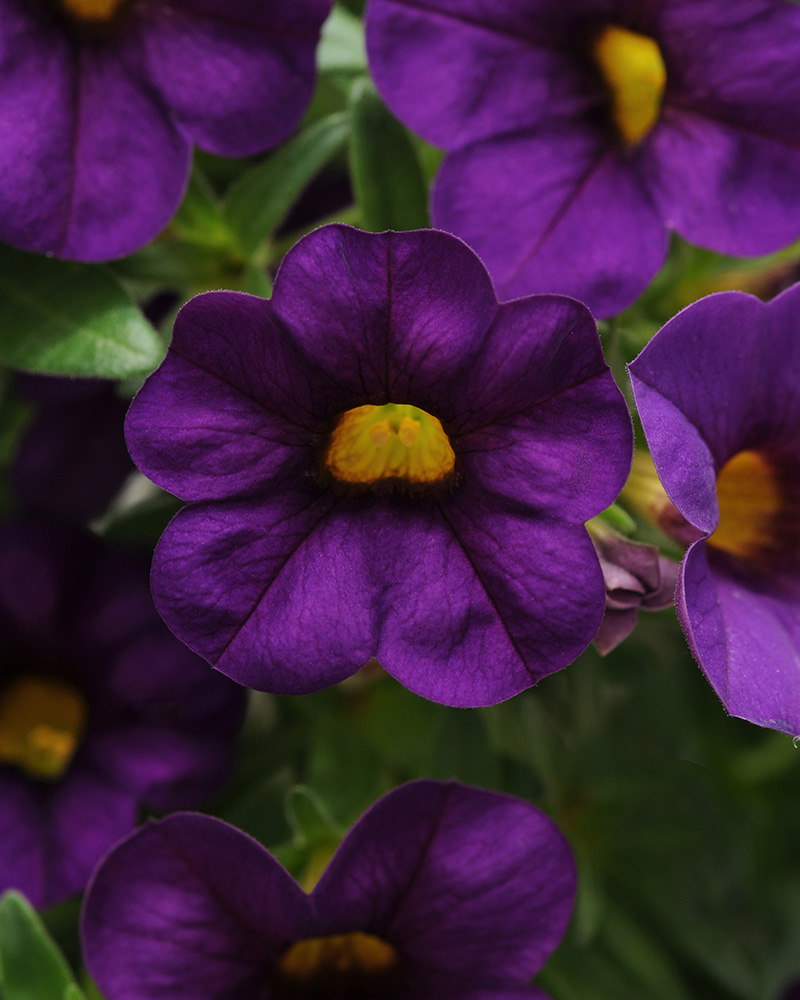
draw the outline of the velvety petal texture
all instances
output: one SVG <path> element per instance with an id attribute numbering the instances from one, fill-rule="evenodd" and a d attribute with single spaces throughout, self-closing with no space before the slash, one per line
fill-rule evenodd
<path id="1" fill-rule="evenodd" d="M 659 477 L 678 511 L 705 536 L 692 545 L 683 562 L 677 596 L 678 612 L 694 653 L 729 712 L 759 724 L 800 736 L 800 459 L 800 347 L 797 332 L 800 321 L 800 286 L 794 286 L 766 305 L 742 292 L 719 293 L 688 307 L 665 326 L 630 367 L 636 401 Z M 762 498 L 762 509 L 754 506 L 738 530 L 744 532 L 741 551 L 720 544 L 716 528 L 727 531 L 728 501 L 720 498 L 721 469 L 741 455 L 759 456 L 762 463 L 739 486 Z M 776 480 L 775 495 L 764 492 L 764 477 Z M 762 553 L 752 538 L 767 538 Z"/>
<path id="2" fill-rule="evenodd" d="M 217 675 L 169 633 L 154 611 L 149 593 L 146 562 L 107 549 L 98 539 L 39 521 L 5 523 L 0 530 L 0 706 L 26 680 L 69 685 L 86 704 L 86 722 L 73 753 L 61 774 L 49 778 L 25 769 L 4 754 L 0 759 L 0 889 L 17 888 L 38 906 L 51 904 L 82 890 L 96 862 L 109 847 L 135 825 L 141 806 L 160 809 L 182 808 L 200 803 L 218 789 L 230 770 L 234 740 L 243 714 L 244 691 Z M 13 724 L 8 708 L 1 709 L 0 727 Z"/>
<path id="3" fill-rule="evenodd" d="M 800 82 L 795 71 L 800 55 L 800 9 L 785 0 L 751 0 L 733 5 L 727 0 L 642 2 L 638 0 L 509 0 L 497 4 L 442 0 L 370 0 L 367 19 L 367 46 L 371 71 L 382 96 L 399 119 L 447 152 L 432 197 L 433 223 L 464 238 L 485 260 L 501 298 L 541 291 L 575 294 L 602 317 L 622 310 L 643 291 L 664 260 L 669 229 L 700 245 L 730 254 L 764 254 L 800 237 Z M 595 53 L 595 41 L 609 27 L 654 40 L 666 75 L 662 91 L 654 99 L 653 121 L 633 137 L 624 133 L 614 113 L 618 94 Z"/>
<path id="4" fill-rule="evenodd" d="M 296 125 L 311 96 L 314 80 L 314 56 L 321 26 L 330 9 L 330 0 L 302 0 L 286 12 L 278 0 L 206 0 L 202 2 L 140 0 L 122 7 L 113 21 L 95 28 L 44 0 L 1 0 L 0 74 L 3 82 L 0 119 L 0 238 L 18 247 L 86 261 L 111 259 L 132 252 L 153 238 L 175 212 L 187 180 L 192 144 L 221 155 L 244 155 L 267 149 L 284 139 Z"/>
<path id="5" fill-rule="evenodd" d="M 304 893 L 270 854 L 245 835 L 217 819 L 181 813 L 143 827 L 112 851 L 96 872 L 86 898 L 83 921 L 85 955 L 90 972 L 108 1000 L 151 1000 L 168 995 L 176 1000 L 210 1000 L 222 997 L 258 1000 L 290 944 L 305 938 L 361 932 L 381 939 L 400 955 L 398 999 L 542 997 L 538 990 L 526 985 L 563 937 L 575 895 L 575 870 L 569 846 L 550 819 L 525 801 L 452 783 L 420 781 L 401 786 L 376 803 L 347 835 L 310 896 Z"/>
<path id="6" fill-rule="evenodd" d="M 615 499 L 630 465 L 631 420 L 602 356 L 594 321 L 582 304 L 562 296 L 537 296 L 499 306 L 484 267 L 463 242 L 440 232 L 369 234 L 334 225 L 307 236 L 285 257 L 271 302 L 225 291 L 200 296 L 181 310 L 168 358 L 137 395 L 127 418 L 127 438 L 134 461 L 154 481 L 192 503 L 173 520 L 157 547 L 152 580 L 156 605 L 174 632 L 219 669 L 252 688 L 287 693 L 310 692 L 351 675 L 373 657 L 414 692 L 447 704 L 473 706 L 499 702 L 573 661 L 599 627 L 603 604 L 602 572 L 583 524 Z M 439 419 L 455 456 L 452 475 L 431 486 L 395 478 L 367 487 L 344 482 L 325 464 L 330 436 L 343 414 L 362 406 L 415 406 Z"/>

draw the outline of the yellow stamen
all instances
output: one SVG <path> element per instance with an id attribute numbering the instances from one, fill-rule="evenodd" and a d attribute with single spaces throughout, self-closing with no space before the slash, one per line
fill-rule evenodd
<path id="1" fill-rule="evenodd" d="M 628 146 L 636 145 L 650 132 L 659 117 L 666 80 L 666 68 L 658 45 L 654 39 L 615 25 L 609 25 L 595 39 L 591 51 L 611 94 L 612 116 L 619 133 Z"/>
<path id="2" fill-rule="evenodd" d="M 749 450 L 738 453 L 723 466 L 717 477 L 717 495 L 720 517 L 718 526 L 708 539 L 708 544 L 742 559 L 751 560 L 778 550 L 781 544 L 777 529 L 784 501 L 775 469 L 759 452 Z"/>
<path id="3" fill-rule="evenodd" d="M 112 20 L 118 10 L 126 0 L 60 0 L 67 13 L 80 20 L 91 22 L 104 22 Z"/>
<path id="4" fill-rule="evenodd" d="M 414 406 L 390 403 L 383 406 L 364 405 L 345 412 L 335 428 L 325 456 L 325 467 L 339 480 L 347 483 L 369 485 L 384 479 L 399 478 L 412 483 L 436 483 L 446 480 L 454 470 L 455 455 L 445 432 L 437 418 Z"/>
<path id="5" fill-rule="evenodd" d="M 306 982 L 310 980 L 334 981 L 373 977 L 389 973 L 400 967 L 400 958 L 395 948 L 380 938 L 373 935 L 360 932 L 350 933 L 303 939 L 290 946 L 277 963 L 277 975 L 283 981 Z"/>
<path id="6" fill-rule="evenodd" d="M 56 680 L 32 677 L 24 677 L 9 685 L 0 698 L 0 762 L 16 765 L 33 777 L 55 780 L 61 776 L 70 764 L 86 726 L 87 710 L 85 699 L 74 687 Z"/>

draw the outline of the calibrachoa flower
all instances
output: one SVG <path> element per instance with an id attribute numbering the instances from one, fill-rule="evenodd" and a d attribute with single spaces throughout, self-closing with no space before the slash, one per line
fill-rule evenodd
<path id="1" fill-rule="evenodd" d="M 235 828 L 209 817 L 182 813 L 148 824 L 115 847 L 95 873 L 86 900 L 83 921 L 84 948 L 88 969 L 107 1000 L 209 1000 L 229 997 L 238 1000 L 346 1000 L 536 1000 L 545 996 L 528 982 L 562 938 L 576 893 L 571 850 L 553 822 L 534 806 L 514 798 L 451 783 L 418 780 L 393 791 L 376 803 L 347 835 L 309 896 L 265 849 Z"/>
<path id="2" fill-rule="evenodd" d="M 191 503 L 169 525 L 156 551 L 152 581 L 156 605 L 177 635 L 223 671 L 251 688 L 303 694 L 342 680 L 376 656 L 391 674 L 417 693 L 451 705 L 484 705 L 509 697 L 570 662 L 587 646 L 599 626 L 604 600 L 603 577 L 584 522 L 615 499 L 630 464 L 630 417 L 602 356 L 594 321 L 581 303 L 559 296 L 539 296 L 499 305 L 484 267 L 461 241 L 437 231 L 373 234 L 331 225 L 309 235 L 286 255 L 271 302 L 231 291 L 198 296 L 180 312 L 169 356 L 134 399 L 126 426 L 133 459 L 155 482 Z"/>
<path id="3" fill-rule="evenodd" d="M 657 516 L 663 527 L 681 541 L 694 538 L 683 560 L 677 594 L 678 612 L 692 650 L 729 713 L 756 723 L 800 736 L 800 336 L 800 286 L 795 286 L 768 304 L 743 293 L 727 292 L 707 297 L 682 311 L 658 333 L 630 367 L 636 401 L 659 478 L 684 521 L 665 510 Z"/>
<path id="4" fill-rule="evenodd" d="M 218 788 L 232 764 L 232 744 L 242 716 L 243 691 L 210 670 L 167 632 L 152 606 L 145 565 L 108 550 L 97 538 L 35 522 L 15 522 L 0 528 L 0 890 L 18 888 L 37 906 L 53 903 L 83 889 L 94 865 L 108 848 L 136 825 L 141 804 L 161 810 L 198 804 Z"/>
<path id="5" fill-rule="evenodd" d="M 0 238 L 18 247 L 83 260 L 101 260 L 121 256 L 147 243 L 169 220 L 179 202 L 188 176 L 192 144 L 219 155 L 238 156 L 265 150 L 285 138 L 298 121 L 313 91 L 316 43 L 331 0 L 166 0 L 0 0 Z"/>
<path id="6" fill-rule="evenodd" d="M 483 258 L 502 298 L 538 291 L 568 292 L 586 301 L 597 315 L 610 315 L 628 305 L 645 288 L 664 260 L 669 229 L 702 246 L 730 254 L 763 254 L 800 237 L 800 8 L 786 0 L 508 0 L 371 0 L 366 24 L 370 66 L 380 92 L 400 119 L 449 153 L 438 177 L 431 204 L 435 224 L 464 238 Z"/>

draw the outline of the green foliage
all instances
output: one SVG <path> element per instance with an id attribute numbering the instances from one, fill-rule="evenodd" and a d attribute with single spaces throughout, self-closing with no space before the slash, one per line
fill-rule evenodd
<path id="1" fill-rule="evenodd" d="M 157 366 L 164 354 L 164 347 L 159 337 L 110 271 L 102 267 L 57 260 L 0 247 L 0 363 L 33 372 L 73 376 L 120 378 L 147 373 Z"/>
<path id="2" fill-rule="evenodd" d="M 85 1000 L 84 995 L 75 982 L 70 969 L 55 943 L 49 936 L 42 922 L 28 902 L 19 894 L 12 891 L 0 897 L 0 997 L 4 1000 Z"/>
<path id="3" fill-rule="evenodd" d="M 245 256 L 251 256 L 264 241 L 274 233 L 307 183 L 344 146 L 349 130 L 348 116 L 339 112 L 308 126 L 269 157 L 240 176 L 227 193 L 224 205 L 224 217 L 240 249 Z"/>
<path id="4" fill-rule="evenodd" d="M 352 134 L 350 149 L 350 163 L 353 186 L 361 216 L 360 225 L 369 231 L 409 230 L 428 226 L 427 187 L 415 149 L 406 131 L 387 110 L 370 81 L 362 79 L 354 83 L 351 95 Z"/>

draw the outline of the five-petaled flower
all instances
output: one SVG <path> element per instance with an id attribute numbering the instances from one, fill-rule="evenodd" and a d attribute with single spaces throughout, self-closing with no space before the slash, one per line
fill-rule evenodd
<path id="1" fill-rule="evenodd" d="M 502 298 L 538 291 L 573 293 L 603 317 L 621 310 L 643 291 L 664 260 L 669 228 L 698 245 L 731 254 L 755 255 L 774 250 L 800 237 L 800 8 L 784 0 L 663 0 L 514 0 L 493 4 L 480 0 L 371 0 L 367 18 L 368 54 L 378 89 L 400 119 L 448 152 L 432 196 L 434 224 L 464 238 L 483 258 Z"/>
<path id="2" fill-rule="evenodd" d="M 0 238 L 18 247 L 88 261 L 116 258 L 143 246 L 165 226 L 177 207 L 188 178 L 192 144 L 219 155 L 237 156 L 259 152 L 282 141 L 296 124 L 312 95 L 316 43 L 331 0 L 166 0 L 0 0 Z"/>
<path id="3" fill-rule="evenodd" d="M 99 539 L 65 528 L 33 521 L 6 522 L 0 534 L 0 887 L 20 889 L 36 906 L 49 905 L 83 889 L 99 857 L 137 824 L 141 805 L 156 809 L 183 808 L 200 803 L 217 789 L 232 766 L 233 744 L 243 713 L 243 692 L 224 678 L 210 674 L 201 661 L 170 635 L 155 612 L 149 593 L 147 564 L 108 549 Z"/>
<path id="4" fill-rule="evenodd" d="M 695 656 L 729 713 L 759 724 L 800 736 L 800 337 L 800 285 L 796 285 L 766 305 L 745 293 L 727 292 L 712 295 L 686 308 L 667 324 L 629 367 L 636 401 L 660 481 L 684 521 L 657 504 L 661 526 L 680 541 L 694 538 L 683 560 L 677 594 L 678 613 Z"/>
<path id="5" fill-rule="evenodd" d="M 84 949 L 89 970 L 107 1000 L 207 1000 L 225 996 L 239 1000 L 340 998 L 350 1000 L 544 1000 L 540 989 L 526 984 L 560 941 L 572 910 L 576 874 L 570 848 L 553 822 L 531 804 L 507 796 L 450 783 L 420 781 L 401 786 L 377 802 L 347 835 L 309 896 L 264 848 L 236 829 L 214 818 L 182 813 L 146 825 L 119 845 L 100 865 L 88 890 L 83 919 Z"/>
<path id="6" fill-rule="evenodd" d="M 484 266 L 460 240 L 438 231 L 372 234 L 330 225 L 304 238 L 283 260 L 271 301 L 231 292 L 209 293 L 192 300 L 179 315 L 169 356 L 134 399 L 126 425 L 133 460 L 155 482 L 191 503 L 172 521 L 157 547 L 152 580 L 155 603 L 174 632 L 218 668 L 249 687 L 283 693 L 306 693 L 342 680 L 374 657 L 410 690 L 446 704 L 472 706 L 500 702 L 571 662 L 590 642 L 600 623 L 604 602 L 603 573 L 583 523 L 615 499 L 631 462 L 631 426 L 627 409 L 603 358 L 594 322 L 585 306 L 569 298 L 541 295 L 499 305 Z"/>

